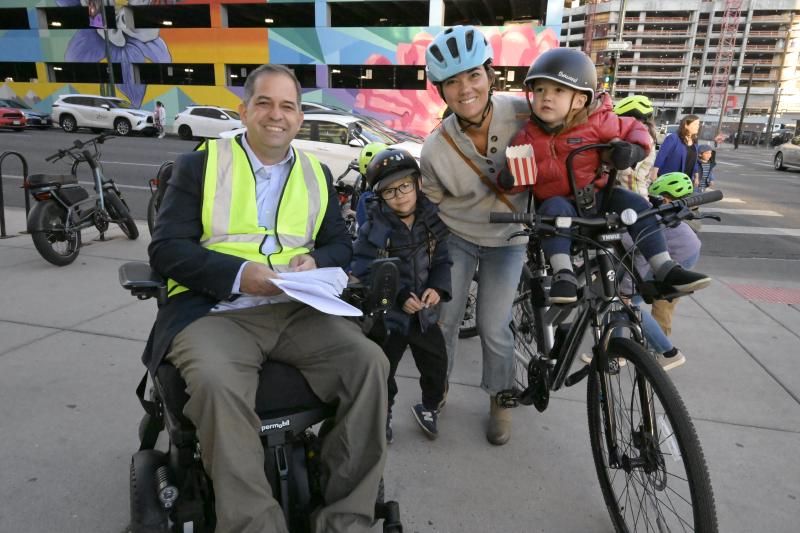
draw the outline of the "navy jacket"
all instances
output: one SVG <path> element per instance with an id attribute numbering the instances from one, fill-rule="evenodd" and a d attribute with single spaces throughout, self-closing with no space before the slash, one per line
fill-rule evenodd
<path id="1" fill-rule="evenodd" d="M 368 219 L 359 229 L 354 248 L 354 258 L 351 266 L 353 275 L 368 283 L 370 279 L 370 268 L 373 261 L 380 257 L 400 257 L 400 287 L 395 303 L 387 313 L 385 320 L 388 331 L 408 333 L 412 317 L 401 309 L 412 292 L 420 297 L 427 288 L 437 289 L 443 302 L 451 299 L 451 282 L 450 271 L 452 263 L 447 247 L 448 230 L 437 214 L 439 208 L 418 191 L 415 221 L 410 229 L 383 201 L 370 201 L 367 211 Z M 423 331 L 438 320 L 439 305 L 416 313 Z"/>
<path id="2" fill-rule="evenodd" d="M 675 132 L 665 138 L 657 153 L 653 166 L 658 168 L 658 176 L 672 172 L 684 172 L 687 158 L 686 146 Z M 695 174 L 699 169 L 698 161 L 700 157 L 696 157 L 694 169 L 689 176 L 693 179 Z M 688 148 L 697 154 L 697 142 Z"/>
<path id="3" fill-rule="evenodd" d="M 165 278 L 172 278 L 190 289 L 171 298 L 159 311 L 142 358 L 149 371 L 154 373 L 175 336 L 190 323 L 206 314 L 220 301 L 231 297 L 231 289 L 244 259 L 203 248 L 199 242 L 203 231 L 201 216 L 206 150 L 182 155 L 177 158 L 159 212 L 152 240 L 148 250 L 152 268 Z M 336 266 L 346 268 L 352 256 L 351 240 L 340 212 L 339 202 L 334 190 L 329 169 L 323 165 L 328 184 L 328 203 L 326 212 L 315 240 L 315 248 L 311 253 L 319 267 Z"/>

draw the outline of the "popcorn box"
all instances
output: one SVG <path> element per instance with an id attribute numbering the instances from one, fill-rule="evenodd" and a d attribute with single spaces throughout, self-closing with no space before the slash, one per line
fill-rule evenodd
<path id="1" fill-rule="evenodd" d="M 537 175 L 537 168 L 535 160 L 533 148 L 531 144 L 512 146 L 507 147 L 506 152 L 508 167 L 514 178 L 514 186 L 531 186 L 535 184 Z"/>

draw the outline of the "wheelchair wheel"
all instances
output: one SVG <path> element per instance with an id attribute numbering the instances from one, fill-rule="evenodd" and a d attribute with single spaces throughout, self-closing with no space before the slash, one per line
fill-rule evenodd
<path id="1" fill-rule="evenodd" d="M 132 458 L 130 469 L 130 492 L 131 520 L 130 529 L 131 533 L 169 533 L 167 512 L 162 507 L 156 492 L 155 473 L 158 468 L 166 464 L 167 460 L 166 455 L 162 452 L 154 450 L 144 450 L 135 453 Z"/>

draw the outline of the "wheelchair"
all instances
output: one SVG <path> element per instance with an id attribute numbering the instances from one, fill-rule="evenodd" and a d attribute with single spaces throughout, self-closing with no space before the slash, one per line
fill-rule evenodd
<path id="1" fill-rule="evenodd" d="M 146 396 L 147 372 L 135 390 L 145 413 L 139 425 L 140 448 L 131 458 L 130 472 L 131 533 L 211 533 L 215 527 L 213 485 L 203 468 L 194 426 L 182 413 L 188 397 L 185 383 L 174 366 L 162 361 L 152 381 L 152 387 Z M 320 450 L 326 431 L 333 423 L 335 405 L 325 404 L 315 395 L 299 371 L 289 365 L 270 361 L 264 364 L 260 373 L 255 409 L 261 421 L 260 436 L 265 452 L 264 470 L 274 497 L 281 505 L 290 533 L 306 533 L 310 531 L 309 515 L 322 501 Z M 395 259 L 376 261 L 372 285 L 350 284 L 342 296 L 364 312 L 362 329 L 369 329 L 386 311 L 396 296 L 399 275 Z M 119 267 L 120 285 L 140 299 L 156 298 L 159 306 L 166 302 L 166 283 L 146 262 L 128 262 Z M 375 508 L 375 520 L 382 519 L 384 533 L 402 533 L 398 502 L 385 500 L 382 480 Z M 156 442 L 161 432 L 166 432 L 167 452 L 156 448 Z M 316 432 L 311 428 L 318 424 L 320 429 Z"/>

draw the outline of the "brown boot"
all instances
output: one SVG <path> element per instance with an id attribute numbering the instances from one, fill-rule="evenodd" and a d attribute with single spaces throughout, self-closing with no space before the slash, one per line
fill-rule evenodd
<path id="1" fill-rule="evenodd" d="M 493 396 L 490 396 L 490 417 L 487 432 L 487 438 L 490 443 L 494 445 L 503 445 L 507 443 L 510 438 L 511 428 L 511 409 L 498 406 Z"/>

